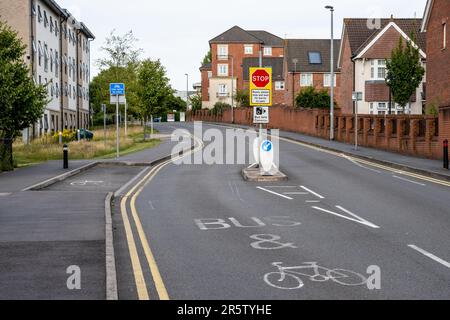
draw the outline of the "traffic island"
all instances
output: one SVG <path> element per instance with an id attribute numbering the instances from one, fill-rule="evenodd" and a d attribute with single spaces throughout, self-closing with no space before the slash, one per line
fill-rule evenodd
<path id="1" fill-rule="evenodd" d="M 260 168 L 254 167 L 250 167 L 242 170 L 242 175 L 245 181 L 254 182 L 274 182 L 287 181 L 289 177 L 277 169 L 273 169 L 270 173 L 271 174 L 264 174 Z"/>

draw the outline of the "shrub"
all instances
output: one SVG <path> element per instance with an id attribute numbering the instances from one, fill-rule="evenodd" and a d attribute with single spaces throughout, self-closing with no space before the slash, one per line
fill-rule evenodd
<path id="1" fill-rule="evenodd" d="M 72 131 L 65 129 L 62 132 L 62 142 L 64 143 L 68 143 L 76 140 L 77 138 L 77 133 L 74 131 Z M 53 140 L 55 143 L 59 143 L 59 132 L 58 132 L 53 135 Z"/>
<path id="2" fill-rule="evenodd" d="M 230 105 L 226 103 L 221 102 L 217 102 L 214 106 L 215 107 L 211 110 L 211 114 L 214 115 L 222 115 L 225 110 L 230 109 L 231 109 L 231 105 Z"/>
<path id="3" fill-rule="evenodd" d="M 317 90 L 313 87 L 309 87 L 304 89 L 300 92 L 296 98 L 296 108 L 306 108 L 311 109 L 315 108 L 326 109 L 330 108 L 330 99 L 327 89 Z M 337 105 L 336 103 L 335 101 L 335 105 Z"/>
<path id="4" fill-rule="evenodd" d="M 239 107 L 249 107 L 250 105 L 249 95 L 248 91 L 242 90 L 238 90 L 235 97 L 237 104 L 238 102 Z"/>

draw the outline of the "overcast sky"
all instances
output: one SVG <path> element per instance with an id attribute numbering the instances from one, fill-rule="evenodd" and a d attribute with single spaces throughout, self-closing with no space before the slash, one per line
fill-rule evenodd
<path id="1" fill-rule="evenodd" d="M 92 44 L 92 77 L 99 72 L 95 61 L 102 55 L 100 49 L 109 33 L 114 29 L 120 35 L 132 29 L 139 41 L 138 46 L 144 49 L 143 58 L 160 59 L 166 68 L 173 87 L 179 90 L 186 90 L 186 72 L 190 75 L 190 83 L 200 81 L 199 67 L 202 59 L 209 49 L 208 41 L 235 25 L 251 30 L 265 30 L 284 38 L 330 38 L 330 15 L 323 7 L 329 4 L 335 6 L 335 37 L 340 38 L 343 18 L 388 17 L 392 14 L 396 17 L 422 17 L 426 0 L 312 0 L 185 0 L 68 0 L 56 0 L 61 6 L 69 9 L 76 18 L 84 22 L 97 38 Z"/>

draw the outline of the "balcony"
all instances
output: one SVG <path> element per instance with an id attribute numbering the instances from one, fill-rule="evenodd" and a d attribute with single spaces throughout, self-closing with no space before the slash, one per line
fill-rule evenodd
<path id="1" fill-rule="evenodd" d="M 219 55 L 221 54 L 217 55 L 217 60 L 222 61 L 228 61 L 230 57 L 229 55 Z"/>
<path id="2" fill-rule="evenodd" d="M 216 97 L 219 98 L 228 98 L 230 97 L 230 93 L 224 92 L 218 92 L 217 94 L 216 92 Z"/>

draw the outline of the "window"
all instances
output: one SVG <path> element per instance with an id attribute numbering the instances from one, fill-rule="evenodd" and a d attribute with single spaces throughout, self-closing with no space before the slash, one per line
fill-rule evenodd
<path id="1" fill-rule="evenodd" d="M 208 78 L 210 79 L 212 76 L 212 71 L 208 71 Z"/>
<path id="2" fill-rule="evenodd" d="M 321 53 L 319 52 L 308 52 L 309 63 L 312 64 L 322 64 L 322 60 Z"/>
<path id="3" fill-rule="evenodd" d="M 58 79 L 59 75 L 59 54 L 55 49 L 55 75 Z"/>
<path id="4" fill-rule="evenodd" d="M 272 56 L 272 47 L 264 47 L 264 56 Z"/>
<path id="5" fill-rule="evenodd" d="M 371 79 L 380 80 L 384 80 L 386 77 L 386 61 L 381 59 L 376 59 L 378 60 L 371 60 Z"/>
<path id="6" fill-rule="evenodd" d="M 285 82 L 283 81 L 276 81 L 275 84 L 275 90 L 284 90 L 285 88 Z"/>
<path id="7" fill-rule="evenodd" d="M 378 111 L 378 115 L 385 115 L 386 113 L 386 111 Z"/>
<path id="8" fill-rule="evenodd" d="M 301 74 L 300 82 L 300 86 L 305 87 L 314 85 L 313 84 L 313 75 L 310 73 L 304 73 L 306 74 Z"/>
<path id="9" fill-rule="evenodd" d="M 44 27 L 46 28 L 49 22 L 48 21 L 47 13 L 44 9 Z"/>
<path id="10" fill-rule="evenodd" d="M 387 103 L 383 102 L 379 102 L 381 103 L 378 103 L 378 109 L 381 110 L 379 109 L 383 110 L 387 109 Z"/>
<path id="11" fill-rule="evenodd" d="M 53 53 L 53 49 L 50 49 L 50 72 L 53 72 L 53 66 L 55 61 Z"/>
<path id="12" fill-rule="evenodd" d="M 328 74 L 324 74 L 323 84 L 324 82 L 324 87 L 331 87 L 331 74 L 327 73 Z M 336 74 L 335 73 L 334 76 L 334 87 L 338 86 L 336 85 L 337 79 Z"/>
<path id="13" fill-rule="evenodd" d="M 445 23 L 443 23 L 443 38 L 442 49 L 446 49 L 447 43 L 447 24 Z"/>
<path id="14" fill-rule="evenodd" d="M 40 4 L 39 6 L 38 4 L 38 22 L 41 23 L 43 19 L 41 8 Z"/>
<path id="15" fill-rule="evenodd" d="M 247 55 L 252 55 L 253 53 L 253 45 L 245 45 L 244 48 L 244 53 Z"/>
<path id="16" fill-rule="evenodd" d="M 218 59 L 221 60 L 227 60 L 228 58 L 228 45 L 218 45 Z"/>
<path id="17" fill-rule="evenodd" d="M 50 17 L 50 32 L 52 33 L 54 29 L 53 19 L 51 15 Z"/>
<path id="18" fill-rule="evenodd" d="M 42 41 L 38 41 L 38 65 L 41 66 L 42 62 L 43 50 L 41 42 Z"/>
<path id="19" fill-rule="evenodd" d="M 228 95 L 228 91 L 227 86 L 226 84 L 219 84 L 218 89 L 218 96 L 221 97 L 226 97 Z"/>
<path id="20" fill-rule="evenodd" d="M 228 76 L 228 65 L 226 64 L 219 64 L 218 67 L 218 76 Z"/>
<path id="21" fill-rule="evenodd" d="M 68 61 L 67 54 L 64 54 L 63 59 L 64 69 L 66 76 L 68 72 Z"/>
<path id="22" fill-rule="evenodd" d="M 46 73 L 48 71 L 49 57 L 48 49 L 48 45 L 44 43 L 44 69 Z"/>

